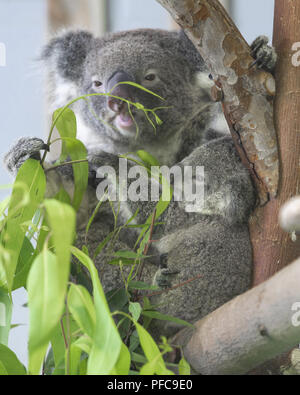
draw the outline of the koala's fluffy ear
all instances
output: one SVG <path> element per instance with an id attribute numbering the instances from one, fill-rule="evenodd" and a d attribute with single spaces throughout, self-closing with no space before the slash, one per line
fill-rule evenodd
<path id="1" fill-rule="evenodd" d="M 41 60 L 45 61 L 48 67 L 54 72 L 59 74 L 63 79 L 75 82 L 81 77 L 85 60 L 87 55 L 91 48 L 94 38 L 89 32 L 83 31 L 69 31 L 51 40 L 49 44 L 44 49 L 41 56 Z"/>
<path id="2" fill-rule="evenodd" d="M 191 67 L 192 66 L 195 70 L 196 71 L 204 71 L 206 68 L 204 61 L 200 54 L 198 52 L 193 44 L 183 30 L 182 29 L 179 33 L 179 37 L 180 51 L 188 61 Z"/>

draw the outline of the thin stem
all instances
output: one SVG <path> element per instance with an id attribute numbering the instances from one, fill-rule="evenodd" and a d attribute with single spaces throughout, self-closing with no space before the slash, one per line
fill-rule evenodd
<path id="1" fill-rule="evenodd" d="M 65 333 L 63 322 L 63 319 L 60 320 L 61 331 L 62 329 L 62 334 L 66 350 L 67 348 L 68 350 L 68 344 L 67 339 Z"/>
<path id="2" fill-rule="evenodd" d="M 80 160 L 69 161 L 56 165 L 52 166 L 52 167 L 45 169 L 45 171 L 46 173 L 53 170 L 57 169 L 57 168 L 72 164 L 87 162 L 89 161 L 86 159 L 82 159 Z"/>

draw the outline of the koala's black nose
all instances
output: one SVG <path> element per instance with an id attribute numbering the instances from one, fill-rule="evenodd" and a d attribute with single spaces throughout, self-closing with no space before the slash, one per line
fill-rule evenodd
<path id="1" fill-rule="evenodd" d="M 107 92 L 115 96 L 119 97 L 133 101 L 133 95 L 134 87 L 127 84 L 123 84 L 123 82 L 135 82 L 133 78 L 127 73 L 123 71 L 117 71 L 108 79 L 107 86 Z M 115 112 L 121 112 L 124 105 L 123 101 L 112 97 L 108 97 L 108 105 L 111 110 Z"/>

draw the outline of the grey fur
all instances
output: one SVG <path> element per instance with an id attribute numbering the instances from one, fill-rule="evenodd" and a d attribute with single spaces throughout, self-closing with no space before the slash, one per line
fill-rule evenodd
<path id="1" fill-rule="evenodd" d="M 272 73 L 274 71 L 277 60 L 277 54 L 274 48 L 268 45 L 269 40 L 268 37 L 264 36 L 260 36 L 255 39 L 251 45 L 252 54 L 255 59 L 255 64 L 257 64 L 259 68 L 263 68 L 267 71 L 271 72 Z"/>
<path id="2" fill-rule="evenodd" d="M 255 204 L 255 194 L 248 172 L 241 163 L 225 125 L 220 134 L 210 128 L 210 122 L 220 115 L 219 105 L 211 102 L 209 92 L 212 84 L 202 59 L 184 34 L 159 30 L 138 30 L 107 35 L 103 38 L 94 38 L 87 32 L 69 32 L 52 40 L 44 50 L 42 58 L 50 71 L 53 85 L 54 108 L 65 104 L 71 99 L 83 94 L 98 92 L 107 93 L 116 83 L 126 80 L 137 82 L 166 99 L 166 102 L 131 86 L 121 85 L 113 90 L 114 94 L 143 104 L 145 108 L 173 106 L 156 112 L 164 123 L 157 127 L 156 134 L 142 111 L 132 110 L 141 132 L 136 136 L 134 128 L 120 127 L 120 118 L 128 120 L 126 107 L 119 101 L 100 96 L 77 102 L 73 107 L 79 121 L 79 137 L 87 145 L 90 168 L 90 186 L 81 208 L 79 225 L 83 225 L 97 202 L 94 191 L 97 185 L 96 170 L 101 165 L 118 165 L 117 155 L 144 149 L 159 159 L 161 165 L 205 166 L 205 205 L 200 213 L 186 213 L 185 202 L 172 202 L 163 216 L 164 225 L 155 228 L 154 238 L 159 239 L 151 252 L 158 257 L 145 262 L 142 281 L 159 284 L 162 292 L 151 299 L 162 312 L 194 322 L 224 303 L 249 288 L 251 280 L 252 256 L 247 222 L 249 215 Z M 114 224 L 109 205 L 103 205 L 90 230 L 88 240 L 90 254 L 112 229 Z M 123 282 L 118 266 L 106 265 L 111 251 L 107 248 L 105 252 L 97 257 L 96 262 L 105 291 L 122 286 Z M 153 211 L 155 202 L 127 202 L 121 205 L 121 219 L 123 223 L 139 208 L 137 222 L 143 223 Z M 6 161 L 10 171 L 17 169 L 25 147 L 26 157 L 30 156 L 27 140 L 23 139 L 7 154 Z M 57 188 L 60 182 L 64 185 L 72 183 L 70 172 L 63 168 L 55 172 L 48 172 L 49 182 Z M 162 321 L 155 321 L 150 329 L 157 338 L 160 334 L 170 335 L 178 330 L 178 326 Z M 125 230 L 114 246 L 114 250 L 133 248 L 137 234 Z M 78 246 L 85 244 L 85 234 L 78 226 Z M 264 47 L 257 42 L 254 49 L 255 54 Z M 32 157 L 41 149 L 39 145 L 31 150 Z M 130 268 L 124 266 L 124 275 L 128 274 Z M 149 80 L 155 75 L 154 83 L 145 78 L 150 73 Z"/>

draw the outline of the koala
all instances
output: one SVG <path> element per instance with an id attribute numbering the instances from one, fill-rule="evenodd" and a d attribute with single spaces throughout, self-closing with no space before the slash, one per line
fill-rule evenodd
<path id="1" fill-rule="evenodd" d="M 140 280 L 159 286 L 159 291 L 153 293 L 150 300 L 163 313 L 183 319 L 193 323 L 250 287 L 252 271 L 252 254 L 247 222 L 256 202 L 256 194 L 248 172 L 242 164 L 238 156 L 219 107 L 210 97 L 210 90 L 213 84 L 203 60 L 184 33 L 159 30 L 143 29 L 110 34 L 96 39 L 87 31 L 66 32 L 56 37 L 44 48 L 41 58 L 49 72 L 52 88 L 51 96 L 54 109 L 61 107 L 76 97 L 88 94 L 103 93 L 111 96 L 99 95 L 75 102 L 72 106 L 77 118 L 78 130 L 77 136 L 87 147 L 89 164 L 89 186 L 83 203 L 85 218 L 78 220 L 77 245 L 82 247 L 86 242 L 85 232 L 80 225 L 85 224 L 97 202 L 96 189 L 99 184 L 97 169 L 103 165 L 110 165 L 118 171 L 119 156 L 143 150 L 154 156 L 161 165 L 170 166 L 176 165 L 180 168 L 204 166 L 204 206 L 199 210 L 191 213 L 187 208 L 187 202 L 172 200 L 160 219 L 160 225 L 155 226 L 149 258 L 144 261 Z M 97 256 L 95 261 L 105 292 L 123 286 L 123 278 L 132 268 L 124 265 L 122 276 L 118 266 L 108 265 L 109 256 L 113 251 L 133 249 L 137 234 L 135 230 L 123 229 L 111 248 Z M 37 158 L 40 150 L 47 148 L 42 140 L 34 138 L 21 138 L 5 157 L 6 166 L 13 174 L 28 157 Z M 88 234 L 87 244 L 92 255 L 98 245 L 114 229 L 114 220 L 109 203 L 95 219 Z M 124 225 L 139 208 L 135 223 L 143 224 L 153 212 L 156 203 L 149 201 L 127 201 L 120 203 L 119 223 Z M 252 49 L 258 67 L 274 68 L 276 56 L 263 37 L 254 42 Z M 48 173 L 48 185 L 72 185 L 72 170 L 66 166 Z M 165 321 L 154 320 L 149 329 L 157 339 L 161 335 L 171 336 L 179 330 L 181 326 Z M 142 104 L 145 109 L 155 109 L 162 123 L 157 125 L 155 131 L 145 112 L 127 104 L 123 99 Z M 134 83 L 142 85 L 146 90 L 139 89 Z M 198 177 L 193 173 L 193 181 Z"/>

